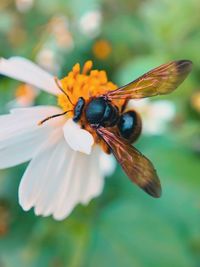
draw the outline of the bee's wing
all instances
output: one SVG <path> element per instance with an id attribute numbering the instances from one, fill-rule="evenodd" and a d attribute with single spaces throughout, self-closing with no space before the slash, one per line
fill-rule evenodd
<path id="1" fill-rule="evenodd" d="M 119 163 L 128 177 L 142 189 L 150 195 L 157 198 L 161 196 L 161 187 L 160 182 L 155 169 L 150 161 L 136 149 L 118 135 L 103 127 L 101 127 L 96 129 L 97 133 L 101 136 L 108 145 Z"/>
<path id="2" fill-rule="evenodd" d="M 188 60 L 180 60 L 178 61 L 173 61 L 169 63 L 160 66 L 148 72 L 132 82 L 126 85 L 115 90 L 109 92 L 105 95 L 109 100 L 118 99 L 135 99 L 149 97 L 157 95 L 167 94 L 171 92 L 177 88 L 185 79 L 191 70 L 192 66 L 192 62 Z"/>

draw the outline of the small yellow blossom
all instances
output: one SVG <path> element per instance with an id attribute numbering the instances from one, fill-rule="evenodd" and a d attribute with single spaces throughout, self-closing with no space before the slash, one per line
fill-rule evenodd
<path id="1" fill-rule="evenodd" d="M 36 89 L 30 85 L 26 84 L 22 84 L 18 86 L 15 92 L 15 97 L 20 106 L 27 106 L 32 105 L 37 95 Z"/>
<path id="2" fill-rule="evenodd" d="M 107 40 L 102 40 L 104 39 L 96 41 L 94 45 L 93 46 L 93 52 L 96 58 L 101 59 L 99 60 L 104 60 L 108 58 L 110 56 L 112 49 L 112 48 L 110 44 Z"/>
<path id="3" fill-rule="evenodd" d="M 198 91 L 194 93 L 191 98 L 191 104 L 194 109 L 199 113 L 200 113 L 200 91 Z"/>

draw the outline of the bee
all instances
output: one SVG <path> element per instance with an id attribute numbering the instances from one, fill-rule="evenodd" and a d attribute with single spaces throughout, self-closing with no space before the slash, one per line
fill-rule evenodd
<path id="1" fill-rule="evenodd" d="M 171 93 L 173 91 L 183 82 L 191 70 L 192 68 L 192 62 L 188 60 L 179 60 L 164 64 L 146 73 L 137 79 L 124 86 L 97 96 L 93 96 L 87 101 L 82 97 L 80 97 L 74 106 L 73 115 L 74 122 L 78 123 L 83 116 L 88 124 L 107 145 L 126 174 L 130 179 L 133 182 L 151 196 L 157 198 L 161 196 L 161 185 L 156 171 L 151 161 L 135 148 L 132 144 L 139 136 L 141 132 L 141 119 L 138 113 L 134 110 L 125 111 L 128 101 L 132 99 L 138 99 Z M 114 100 L 124 100 L 124 104 L 120 111 L 113 103 Z M 70 111 L 66 111 L 66 112 L 49 117 L 42 121 L 41 123 L 51 118 L 65 114 Z M 59 88 L 65 93 L 62 89 L 63 88 Z"/>

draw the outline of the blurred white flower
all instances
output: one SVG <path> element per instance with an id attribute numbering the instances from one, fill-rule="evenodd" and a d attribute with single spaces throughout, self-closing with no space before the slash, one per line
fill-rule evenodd
<path id="1" fill-rule="evenodd" d="M 29 11 L 32 7 L 34 3 L 34 0 L 15 0 L 16 6 L 17 9 L 21 12 L 25 12 Z"/>
<path id="2" fill-rule="evenodd" d="M 49 24 L 49 29 L 51 33 L 52 34 L 53 34 L 56 40 L 56 43 L 58 47 L 63 48 L 66 50 L 72 50 L 74 47 L 74 41 L 71 33 L 69 27 L 69 23 L 66 16 L 59 15 L 61 16 L 57 16 L 53 17 Z"/>
<path id="3" fill-rule="evenodd" d="M 42 48 L 38 53 L 36 57 L 36 62 L 42 67 L 46 70 L 52 73 L 58 73 L 59 68 L 59 64 L 56 61 L 56 59 L 55 54 L 52 49 L 46 48 Z"/>
<path id="4" fill-rule="evenodd" d="M 7 106 L 9 109 L 11 108 L 28 107 L 33 105 L 37 96 L 39 92 L 39 90 L 33 86 L 32 86 L 28 84 L 24 83 L 20 85 L 16 88 L 15 94 L 15 98 L 9 102 L 8 102 Z"/>
<path id="5" fill-rule="evenodd" d="M 60 55 L 60 57 L 59 58 L 57 54 L 62 55 L 63 51 L 64 53 L 69 52 L 74 48 L 74 41 L 71 33 L 69 29 L 69 23 L 67 17 L 61 15 L 57 15 L 52 17 L 45 27 L 46 36 L 45 40 L 43 40 L 42 44 L 36 56 L 36 62 L 42 67 L 49 72 L 53 73 L 54 74 L 58 73 L 60 70 L 60 62 L 63 60 Z"/>
<path id="6" fill-rule="evenodd" d="M 97 196 L 102 192 L 104 183 L 104 176 L 111 173 L 115 167 L 111 157 L 106 156 L 106 160 L 102 158 L 105 154 L 97 146 L 93 146 L 94 141 L 92 135 L 87 131 L 83 129 L 71 119 L 67 119 L 63 116 L 57 117 L 57 119 L 47 121 L 38 127 L 38 122 L 51 115 L 64 112 L 60 108 L 51 106 L 35 106 L 37 107 L 21 108 L 11 110 L 10 114 L 0 116 L 0 122 L 1 126 L 0 135 L 0 169 L 7 168 L 31 160 L 22 178 L 19 188 L 19 202 L 24 210 L 28 210 L 34 207 L 35 214 L 46 216 L 53 215 L 54 219 L 61 220 L 66 218 L 78 203 L 87 204 L 92 198 Z M 28 60 L 20 57 L 15 57 L 8 59 L 0 59 L 0 73 L 34 86 L 54 95 L 60 93 L 56 84 L 53 76 Z"/>
<path id="7" fill-rule="evenodd" d="M 169 122 L 172 121 L 175 116 L 176 112 L 176 108 L 173 102 L 172 102 L 168 100 L 163 100 L 151 101 L 147 99 L 140 99 L 139 101 L 135 100 L 133 100 L 129 101 L 128 108 L 132 108 L 139 112 L 142 118 L 143 126 L 142 130 L 144 134 L 156 135 L 160 135 L 164 133 L 166 130 Z"/>
<path id="8" fill-rule="evenodd" d="M 81 16 L 79 23 L 80 31 L 84 34 L 88 36 L 93 38 L 99 34 L 102 20 L 102 15 L 100 11 L 101 10 L 92 10 L 94 11 L 90 11 Z"/>

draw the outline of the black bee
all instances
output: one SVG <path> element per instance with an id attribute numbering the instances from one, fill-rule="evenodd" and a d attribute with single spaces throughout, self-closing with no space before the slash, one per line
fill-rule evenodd
<path id="1" fill-rule="evenodd" d="M 125 112 L 122 111 L 126 108 L 127 100 L 144 98 L 159 95 L 167 94 L 175 90 L 185 79 L 191 70 L 192 66 L 192 62 L 188 60 L 180 60 L 164 64 L 148 72 L 132 82 L 115 90 L 111 91 L 97 97 L 93 96 L 86 102 L 84 98 L 80 97 L 75 105 L 73 112 L 73 120 L 78 123 L 84 114 L 87 122 L 106 143 L 129 178 L 141 188 L 153 197 L 160 197 L 161 193 L 161 187 L 159 179 L 155 170 L 151 162 L 134 147 L 130 144 L 137 139 L 141 131 L 141 120 L 136 111 L 132 110 Z M 117 99 L 118 100 L 125 100 L 125 106 L 119 112 L 118 108 L 112 102 Z M 68 111 L 49 117 L 42 121 L 41 123 L 51 118 L 66 114 Z"/>

